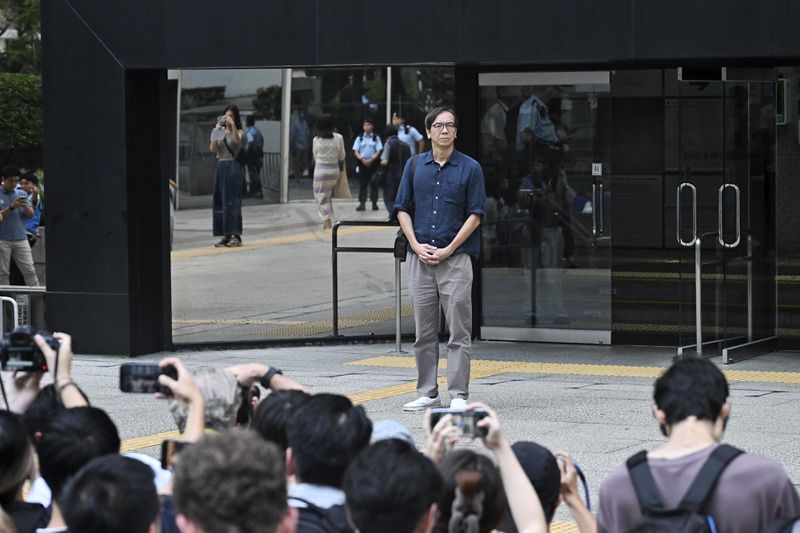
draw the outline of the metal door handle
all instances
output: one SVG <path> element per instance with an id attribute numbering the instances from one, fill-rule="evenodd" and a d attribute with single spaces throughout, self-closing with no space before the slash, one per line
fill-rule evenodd
<path id="1" fill-rule="evenodd" d="M 597 185 L 592 181 L 592 237 L 597 237 Z"/>
<path id="2" fill-rule="evenodd" d="M 736 185 L 731 183 L 727 183 L 720 186 L 719 190 L 718 205 L 718 240 L 721 246 L 728 248 L 734 248 L 739 245 L 741 238 L 741 195 L 739 187 Z M 726 243 L 724 239 L 723 224 L 723 196 L 725 188 L 731 188 L 735 191 L 736 201 L 735 205 L 736 219 L 736 237 L 733 243 Z"/>
<path id="3" fill-rule="evenodd" d="M 696 188 L 692 183 L 684 182 L 677 187 L 676 198 L 677 225 L 676 234 L 677 240 L 679 244 L 685 247 L 690 247 L 694 245 L 698 239 L 697 234 L 697 192 Z M 681 192 L 686 187 L 690 188 L 692 192 L 692 240 L 688 241 L 682 240 L 681 233 L 682 224 L 681 223 Z"/>
<path id="4" fill-rule="evenodd" d="M 604 186 L 602 181 L 599 181 L 598 185 L 599 185 L 599 219 L 600 223 L 599 232 L 601 235 L 605 235 L 604 224 Z"/>

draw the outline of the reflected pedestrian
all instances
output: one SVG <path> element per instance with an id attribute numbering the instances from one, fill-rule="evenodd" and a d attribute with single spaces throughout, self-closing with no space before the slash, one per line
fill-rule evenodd
<path id="1" fill-rule="evenodd" d="M 392 115 L 392 125 L 397 128 L 397 135 L 399 139 L 408 145 L 412 155 L 423 152 L 425 147 L 424 137 L 416 128 L 407 124 L 405 118 L 398 112 L 394 112 Z"/>
<path id="2" fill-rule="evenodd" d="M 314 161 L 313 192 L 318 206 L 320 216 L 323 222 L 323 229 L 331 229 L 333 212 L 332 203 L 333 191 L 341 170 L 344 168 L 345 151 L 343 137 L 338 133 L 334 132 L 334 125 L 330 116 L 324 116 L 318 120 L 316 133 L 312 143 L 312 154 Z"/>
<path id="3" fill-rule="evenodd" d="M 383 187 L 383 195 L 386 208 L 390 215 L 393 213 L 395 200 L 402 175 L 406 162 L 411 156 L 411 151 L 407 144 L 400 140 L 397 134 L 398 130 L 394 125 L 388 124 L 384 131 L 384 135 L 386 142 L 381 157 L 381 164 L 385 169 L 385 175 Z"/>
<path id="4" fill-rule="evenodd" d="M 17 187 L 20 177 L 19 169 L 9 166 L 2 171 L 2 186 L 0 190 L 0 285 L 9 285 L 9 266 L 12 259 L 16 263 L 23 275 L 25 284 L 29 286 L 39 285 L 39 281 L 35 271 L 30 245 L 28 241 L 24 222 L 34 216 L 34 210 L 29 201 L 27 192 Z"/>
<path id="5" fill-rule="evenodd" d="M 212 130 L 209 151 L 216 153 L 217 161 L 214 180 L 213 205 L 213 235 L 223 237 L 213 246 L 218 247 L 241 247 L 242 221 L 241 207 L 242 203 L 242 183 L 244 178 L 241 166 L 235 159 L 241 146 L 244 135 L 241 122 L 239 110 L 236 105 L 230 105 L 225 108 L 225 114 L 219 118 L 216 127 Z"/>
<path id="6" fill-rule="evenodd" d="M 378 185 L 372 182 L 372 176 L 377 168 L 380 155 L 383 147 L 379 136 L 374 131 L 374 121 L 367 117 L 363 122 L 363 132 L 356 139 L 352 148 L 358 163 L 356 170 L 359 178 L 359 205 L 356 211 L 364 211 L 367 198 L 367 191 L 369 187 L 369 196 L 372 203 L 372 210 L 380 210 L 377 203 L 378 195 Z"/>

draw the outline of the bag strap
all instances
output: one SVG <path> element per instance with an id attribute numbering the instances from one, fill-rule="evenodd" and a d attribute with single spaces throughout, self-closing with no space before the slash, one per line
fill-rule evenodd
<path id="1" fill-rule="evenodd" d="M 722 472 L 732 460 L 739 456 L 744 451 L 726 444 L 722 444 L 717 447 L 706 461 L 684 496 L 679 505 L 681 507 L 699 513 L 703 510 Z"/>
<path id="2" fill-rule="evenodd" d="M 234 154 L 227 142 L 227 135 L 226 133 L 226 137 L 223 138 L 223 141 L 227 149 L 231 155 L 231 156 L 235 158 L 236 156 L 236 154 Z"/>
<path id="3" fill-rule="evenodd" d="M 413 155 L 410 170 L 410 174 L 409 178 L 410 178 L 411 196 L 412 202 L 414 198 L 414 181 L 413 181 L 415 173 L 417 163 L 418 159 L 422 154 L 418 154 L 414 156 Z"/>
<path id="4" fill-rule="evenodd" d="M 650 470 L 647 459 L 647 451 L 642 450 L 631 457 L 625 462 L 639 503 L 642 514 L 646 514 L 646 511 L 655 511 L 664 510 L 662 499 L 660 493 Z"/>

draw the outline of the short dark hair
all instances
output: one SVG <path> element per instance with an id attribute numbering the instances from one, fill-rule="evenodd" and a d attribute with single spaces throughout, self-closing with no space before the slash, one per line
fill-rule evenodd
<path id="1" fill-rule="evenodd" d="M 113 454 L 95 458 L 84 466 L 65 486 L 61 497 L 58 502 L 60 506 L 69 530 L 84 533 L 102 533 L 112 531 L 120 533 L 145 533 L 150 525 L 158 518 L 160 506 L 154 482 L 153 470 L 143 463 L 134 459 Z"/>
<path id="2" fill-rule="evenodd" d="M 512 449 L 517 459 L 536 492 L 539 499 L 545 515 L 545 519 L 548 524 L 552 521 L 559 500 L 561 481 L 561 472 L 557 460 L 550 450 L 534 442 L 520 441 L 512 444 Z M 503 530 L 509 532 L 517 532 L 516 524 L 512 527 L 504 527 Z M 507 516 L 513 522 L 509 509 Z"/>
<path id="3" fill-rule="evenodd" d="M 668 427 L 694 415 L 700 420 L 707 420 L 713 422 L 719 417 L 722 407 L 729 395 L 729 386 L 726 378 L 714 363 L 699 357 L 678 358 L 655 382 L 653 398 L 657 407 L 665 413 Z"/>
<path id="4" fill-rule="evenodd" d="M 2 178 L 13 177 L 20 177 L 21 173 L 19 168 L 11 165 L 7 165 L 2 170 Z"/>
<path id="5" fill-rule="evenodd" d="M 275 444 L 284 452 L 288 447 L 287 425 L 294 412 L 310 398 L 308 394 L 299 390 L 286 390 L 271 393 L 259 404 L 253 416 L 251 428 L 266 440 Z"/>
<path id="6" fill-rule="evenodd" d="M 25 412 L 22 417 L 22 421 L 25 426 L 32 441 L 35 442 L 38 433 L 43 433 L 46 427 L 59 411 L 66 410 L 53 384 L 48 384 L 40 389 L 33 401 Z M 88 398 L 81 388 L 74 384 L 74 386 L 88 403 Z"/>
<path id="7" fill-rule="evenodd" d="M 251 115 L 253 114 L 247 116 L 245 121 L 247 126 L 250 127 L 255 125 L 255 115 Z"/>
<path id="8" fill-rule="evenodd" d="M 390 123 L 391 124 L 387 124 L 384 130 L 384 137 L 387 139 L 393 136 L 397 135 L 398 131 L 397 127 Z"/>
<path id="9" fill-rule="evenodd" d="M 445 482 L 445 487 L 439 500 L 437 520 L 434 531 L 439 532 L 447 532 L 452 513 L 453 504 L 456 498 L 456 488 L 461 488 L 467 497 L 473 496 L 478 492 L 482 492 L 482 511 L 479 517 L 479 529 L 481 533 L 487 533 L 497 528 L 504 515 L 507 505 L 507 501 L 499 470 L 492 460 L 486 456 L 470 450 L 462 449 L 450 453 L 440 462 L 439 467 Z"/>
<path id="10" fill-rule="evenodd" d="M 443 113 L 448 112 L 452 114 L 454 118 L 454 122 L 458 128 L 458 120 L 457 116 L 452 108 L 447 106 L 441 106 L 435 108 L 426 115 L 425 120 L 425 124 L 426 130 L 431 130 L 432 125 L 434 121 L 439 115 Z"/>
<path id="11" fill-rule="evenodd" d="M 333 138 L 334 124 L 332 118 L 328 115 L 324 115 L 317 120 L 316 127 L 316 136 L 323 138 Z"/>
<path id="12" fill-rule="evenodd" d="M 362 406 L 354 406 L 347 397 L 334 394 L 318 394 L 313 396 L 302 406 L 296 410 L 289 423 L 288 430 L 288 439 L 295 462 L 297 477 L 303 482 L 340 488 L 344 474 L 351 461 L 364 448 L 369 444 L 372 431 L 372 424 Z"/>
<path id="13" fill-rule="evenodd" d="M 66 482 L 86 464 L 94 458 L 109 454 L 118 454 L 120 449 L 120 438 L 116 427 L 106 412 L 94 407 L 76 407 L 58 412 L 46 427 L 38 443 L 37 448 L 41 473 L 57 501 Z"/>
<path id="14" fill-rule="evenodd" d="M 4 506 L 15 501 L 18 491 L 32 470 L 33 462 L 33 453 L 32 446 L 24 427 L 17 415 L 8 411 L 0 411 L 0 505 Z"/>
<path id="15" fill-rule="evenodd" d="M 430 507 L 439 500 L 444 485 L 441 475 L 432 461 L 423 455 L 407 442 L 397 439 L 386 439 L 369 446 L 356 457 L 346 472 L 343 485 L 348 508 L 354 524 L 361 533 L 412 533 Z"/>
<path id="16" fill-rule="evenodd" d="M 21 178 L 21 180 L 25 180 L 30 182 L 33 183 L 38 186 L 40 182 L 39 181 L 39 177 L 32 173 L 25 173 Z"/>
<path id="17" fill-rule="evenodd" d="M 276 446 L 265 441 L 249 431 L 239 430 L 231 430 L 208 436 L 184 449 L 175 467 L 173 495 L 176 509 L 207 532 L 222 531 L 236 533 L 273 531 L 282 520 L 287 508 L 287 493 L 284 460 Z"/>

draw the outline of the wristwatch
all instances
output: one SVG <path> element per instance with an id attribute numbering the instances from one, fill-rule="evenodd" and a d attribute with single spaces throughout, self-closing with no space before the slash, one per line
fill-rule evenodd
<path id="1" fill-rule="evenodd" d="M 266 374 L 261 378 L 260 383 L 264 388 L 270 388 L 270 383 L 274 375 L 278 374 L 283 375 L 282 370 L 272 366 L 270 366 Z"/>

